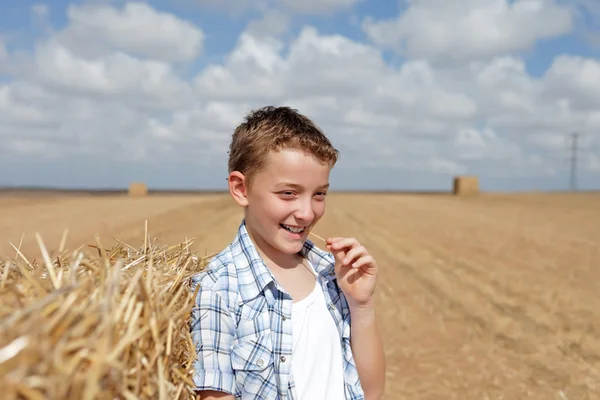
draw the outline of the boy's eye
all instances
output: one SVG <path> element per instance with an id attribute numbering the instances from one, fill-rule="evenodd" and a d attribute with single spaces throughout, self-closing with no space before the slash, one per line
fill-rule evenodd
<path id="1" fill-rule="evenodd" d="M 296 192 L 292 191 L 282 191 L 278 193 L 283 196 L 288 197 L 295 196 L 296 194 Z M 315 193 L 316 196 L 323 197 L 327 195 L 327 192 L 321 191 L 323 192 L 319 192 Z"/>

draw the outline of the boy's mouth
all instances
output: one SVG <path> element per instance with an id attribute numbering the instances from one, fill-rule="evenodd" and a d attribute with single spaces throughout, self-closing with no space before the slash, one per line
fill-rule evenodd
<path id="1" fill-rule="evenodd" d="M 305 229 L 304 227 L 295 227 L 287 225 L 281 224 L 280 225 L 281 227 L 286 230 L 292 233 L 297 233 L 295 234 L 303 233 Z"/>

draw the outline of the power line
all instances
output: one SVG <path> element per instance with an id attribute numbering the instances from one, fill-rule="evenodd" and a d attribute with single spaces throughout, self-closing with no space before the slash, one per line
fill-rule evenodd
<path id="1" fill-rule="evenodd" d="M 577 169 L 578 141 L 579 133 L 575 132 L 571 134 L 571 164 L 570 183 L 570 187 L 571 191 L 577 191 Z"/>

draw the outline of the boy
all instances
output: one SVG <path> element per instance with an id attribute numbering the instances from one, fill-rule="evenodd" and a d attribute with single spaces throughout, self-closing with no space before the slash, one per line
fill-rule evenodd
<path id="1" fill-rule="evenodd" d="M 197 353 L 194 380 L 201 399 L 231 399 L 332 400 L 379 399 L 384 392 L 385 366 L 382 344 L 375 316 L 374 290 L 378 268 L 375 261 L 354 238 L 327 238 L 328 253 L 317 248 L 308 238 L 309 232 L 324 214 L 330 172 L 340 154 L 311 120 L 287 107 L 265 107 L 250 114 L 233 134 L 229 157 L 229 191 L 245 212 L 234 241 L 212 260 L 204 271 L 193 278 L 193 286 L 200 286 L 192 316 L 191 330 Z"/>

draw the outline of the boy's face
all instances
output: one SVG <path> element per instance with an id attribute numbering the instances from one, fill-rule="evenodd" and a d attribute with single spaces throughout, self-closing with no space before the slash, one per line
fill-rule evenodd
<path id="1" fill-rule="evenodd" d="M 252 176 L 252 185 L 248 190 L 242 175 L 235 172 L 230 175 L 231 192 L 238 203 L 246 208 L 245 219 L 249 231 L 260 250 L 271 258 L 282 253 L 290 255 L 300 251 L 312 227 L 318 222 L 325 212 L 325 196 L 329 183 L 330 165 L 321 163 L 313 156 L 298 150 L 289 149 L 270 153 L 263 168 Z"/>

